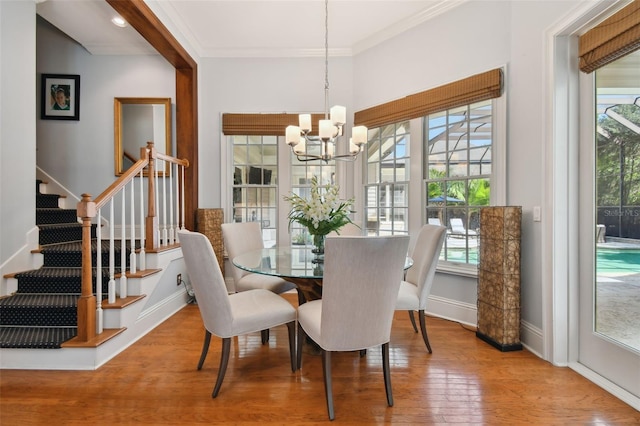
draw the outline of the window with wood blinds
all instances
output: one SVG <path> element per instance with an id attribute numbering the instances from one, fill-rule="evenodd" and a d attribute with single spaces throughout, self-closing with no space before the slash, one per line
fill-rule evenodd
<path id="1" fill-rule="evenodd" d="M 411 95 L 363 110 L 355 112 L 354 125 L 363 125 L 372 128 L 425 116 L 429 114 L 498 97 L 502 95 L 503 82 L 502 69 L 495 69 L 438 87 Z"/>
<path id="2" fill-rule="evenodd" d="M 581 36 L 579 40 L 579 65 L 581 71 L 589 73 L 639 49 L 640 49 L 640 1 L 636 0 Z"/>

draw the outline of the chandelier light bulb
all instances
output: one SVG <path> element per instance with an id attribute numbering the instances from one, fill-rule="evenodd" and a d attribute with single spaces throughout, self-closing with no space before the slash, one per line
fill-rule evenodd
<path id="1" fill-rule="evenodd" d="M 294 147 L 300 142 L 300 127 L 292 125 L 288 125 L 286 129 L 286 143 L 291 146 Z"/>
<path id="2" fill-rule="evenodd" d="M 311 114 L 300 114 L 299 117 L 299 125 L 300 129 L 304 132 L 310 132 L 312 128 L 311 119 Z"/>

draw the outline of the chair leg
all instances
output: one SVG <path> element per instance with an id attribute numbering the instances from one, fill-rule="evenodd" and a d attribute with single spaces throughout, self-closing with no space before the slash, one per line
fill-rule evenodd
<path id="1" fill-rule="evenodd" d="M 302 360 L 303 344 L 306 339 L 306 334 L 304 330 L 300 324 L 298 322 L 297 344 L 297 369 L 300 369 L 302 364 Z"/>
<path id="2" fill-rule="evenodd" d="M 418 329 L 417 329 L 413 310 L 408 310 L 408 314 L 412 325 L 415 332 L 418 333 Z"/>
<path id="3" fill-rule="evenodd" d="M 331 357 L 331 351 L 322 350 L 322 356 L 323 374 L 325 385 L 325 392 L 327 404 L 328 413 L 330 421 L 335 419 L 332 389 Z"/>
<path id="4" fill-rule="evenodd" d="M 388 406 L 393 406 L 393 397 L 392 392 L 390 371 L 389 358 L 389 342 L 382 344 L 382 351 L 383 371 L 385 387 L 386 394 L 387 398 Z"/>
<path id="5" fill-rule="evenodd" d="M 207 330 L 205 330 L 205 336 L 202 350 L 201 355 L 199 362 L 197 366 L 197 370 L 201 370 L 207 355 L 211 339 L 211 333 Z"/>
<path id="6" fill-rule="evenodd" d="M 288 323 L 287 324 L 289 341 L 290 359 L 292 371 L 295 372 L 297 369 L 296 340 L 296 334 L 295 329 L 296 321 L 293 321 Z"/>
<path id="7" fill-rule="evenodd" d="M 420 310 L 419 313 L 419 320 L 423 338 L 424 341 L 429 353 L 430 353 L 431 355 L 432 351 L 427 334 L 426 328 L 425 315 L 424 310 Z"/>
<path id="8" fill-rule="evenodd" d="M 216 383 L 214 389 L 212 393 L 212 398 L 216 398 L 218 394 L 224 378 L 229 359 L 231 343 L 231 338 L 222 338 L 222 350 L 219 369 L 217 378 Z"/>
<path id="9" fill-rule="evenodd" d="M 270 332 L 269 334 L 269 329 L 266 329 L 261 331 L 261 341 L 263 345 L 267 343 L 268 344 Z"/>

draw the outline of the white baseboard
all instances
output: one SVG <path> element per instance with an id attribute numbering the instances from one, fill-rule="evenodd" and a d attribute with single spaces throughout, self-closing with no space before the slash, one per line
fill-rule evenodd
<path id="1" fill-rule="evenodd" d="M 477 306 L 470 304 L 435 296 L 430 296 L 427 305 L 427 312 L 431 315 L 474 327 L 477 327 Z M 543 343 L 542 330 L 525 321 L 521 321 L 521 330 L 520 340 L 525 348 L 542 359 L 543 347 Z"/>
<path id="2" fill-rule="evenodd" d="M 477 327 L 477 309 L 476 305 L 461 302 L 436 296 L 430 296 L 427 303 L 426 313 L 435 316 L 474 327 Z"/>
<path id="3" fill-rule="evenodd" d="M 542 355 L 543 353 L 543 335 L 542 330 L 525 321 L 521 321 L 520 335 L 520 339 L 523 345 L 526 349 L 542 359 L 544 359 Z"/>

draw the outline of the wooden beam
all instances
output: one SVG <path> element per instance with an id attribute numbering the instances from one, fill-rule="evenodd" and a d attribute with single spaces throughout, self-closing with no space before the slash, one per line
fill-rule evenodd
<path id="1" fill-rule="evenodd" d="M 141 0 L 106 0 L 109 5 L 150 43 L 176 70 L 176 157 L 190 161 L 185 173 L 185 227 L 190 230 L 195 230 L 195 220 L 198 207 L 198 131 L 197 86 L 197 64 L 194 60 L 147 5 Z"/>

